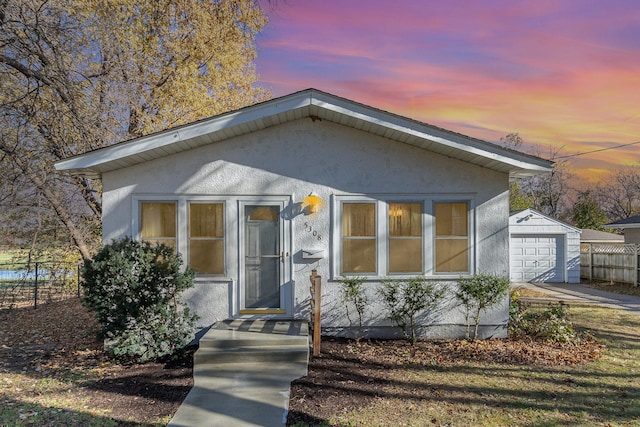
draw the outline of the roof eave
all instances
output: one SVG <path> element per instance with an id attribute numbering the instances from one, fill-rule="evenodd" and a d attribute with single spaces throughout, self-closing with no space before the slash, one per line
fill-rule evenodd
<path id="1" fill-rule="evenodd" d="M 439 128 L 314 89 L 306 90 L 186 125 L 142 137 L 59 161 L 55 165 L 55 169 L 90 178 L 99 178 L 103 173 L 123 167 L 123 159 L 129 159 L 130 165 L 163 155 L 176 153 L 185 149 L 185 145 L 193 148 L 190 143 L 209 135 L 212 141 L 224 139 L 223 134 L 228 132 L 231 128 L 248 131 L 259 122 L 261 130 L 286 120 L 304 117 L 315 118 L 318 112 L 332 112 L 343 118 L 351 118 L 387 130 L 420 140 L 483 159 L 481 166 L 491 162 L 497 162 L 496 169 L 509 174 L 510 178 L 518 178 L 527 177 L 551 171 L 552 162 Z M 131 163 L 133 157 L 140 158 L 136 161 Z"/>

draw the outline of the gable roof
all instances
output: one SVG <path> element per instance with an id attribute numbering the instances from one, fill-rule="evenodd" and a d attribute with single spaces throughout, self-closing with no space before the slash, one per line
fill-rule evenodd
<path id="1" fill-rule="evenodd" d="M 627 228 L 640 228 L 640 215 L 634 216 L 616 221 L 605 225 L 605 227 L 610 228 L 624 229 Z"/>
<path id="2" fill-rule="evenodd" d="M 550 171 L 553 163 L 549 161 L 513 150 L 381 110 L 315 89 L 309 89 L 188 124 L 113 145 L 56 162 L 55 169 L 97 179 L 104 173 L 242 135 L 303 118 L 319 119 L 337 123 L 440 154 L 508 174 L 512 177 L 524 177 Z"/>
<path id="3" fill-rule="evenodd" d="M 597 230 L 587 229 L 583 229 L 581 236 L 581 242 L 602 243 L 624 243 L 624 236 L 618 234 L 601 231 Z"/>
<path id="4" fill-rule="evenodd" d="M 520 224 L 529 220 L 536 217 L 541 218 L 546 221 L 571 230 L 575 232 L 581 233 L 583 231 L 581 229 L 573 226 L 565 222 L 549 216 L 542 213 L 532 208 L 522 209 L 524 210 L 513 211 L 509 213 L 510 225 Z"/>

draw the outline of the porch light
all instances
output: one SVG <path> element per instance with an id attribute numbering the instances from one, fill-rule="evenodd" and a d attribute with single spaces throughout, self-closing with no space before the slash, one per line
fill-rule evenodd
<path id="1" fill-rule="evenodd" d="M 324 205 L 324 201 L 317 195 L 313 191 L 309 195 L 304 198 L 302 202 L 304 209 L 305 213 L 310 214 L 314 214 L 318 212 Z"/>

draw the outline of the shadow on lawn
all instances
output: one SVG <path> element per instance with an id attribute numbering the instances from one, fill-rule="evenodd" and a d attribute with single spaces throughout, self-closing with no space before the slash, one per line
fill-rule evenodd
<path id="1" fill-rule="evenodd" d="M 138 422 L 123 420 L 109 416 L 103 415 L 98 415 L 87 412 L 75 411 L 61 408 L 45 406 L 28 402 L 22 402 L 4 398 L 2 404 L 3 408 L 0 412 L 0 425 L 5 426 L 28 425 L 55 426 L 77 426 L 112 427 L 116 425 L 122 427 L 164 426 L 165 422 L 149 423 L 142 424 Z"/>
<path id="2" fill-rule="evenodd" d="M 400 417 L 429 411 L 433 408 L 440 408 L 441 413 L 464 416 L 472 408 L 483 408 L 500 413 L 511 413 L 515 416 L 532 416 L 526 425 L 536 425 L 535 419 L 545 419 L 538 425 L 563 425 L 612 421 L 625 423 L 640 420 L 640 369 L 621 370 L 616 366 L 608 372 L 597 365 L 555 366 L 476 362 L 472 360 L 454 360 L 441 364 L 434 359 L 412 360 L 406 358 L 401 362 L 386 358 L 383 352 L 377 360 L 369 354 L 365 358 L 355 350 L 345 351 L 350 344 L 332 342 L 320 358 L 310 361 L 309 376 L 294 381 L 288 425 L 323 426 L 340 414 L 367 413 L 373 405 L 395 407 Z M 323 411 L 318 405 L 330 408 L 335 412 Z M 637 337 L 625 337 L 635 342 Z M 418 421 L 433 421 L 427 417 Z M 363 354 L 368 351 L 361 347 Z"/>
<path id="3" fill-rule="evenodd" d="M 54 420 L 60 419 L 57 413 L 70 414 L 80 410 L 75 417 L 92 422 L 69 423 L 33 421 L 37 425 L 115 425 L 106 414 L 111 414 L 117 419 L 148 423 L 167 418 L 174 413 L 193 385 L 192 371 L 194 347 L 189 347 L 176 359 L 136 365 L 118 365 L 102 352 L 102 345 L 95 340 L 96 325 L 93 316 L 76 299 L 40 306 L 37 310 L 26 308 L 0 311 L 0 336 L 3 344 L 0 348 L 0 377 L 5 373 L 13 383 L 0 382 L 6 388 L 0 387 L 0 425 L 15 425 L 20 416 L 20 409 L 29 413 L 48 414 Z M 101 416 L 93 423 L 93 416 L 82 411 L 82 405 Z M 34 409 L 29 409 L 32 401 L 37 401 L 45 406 Z M 42 389 L 33 386 L 41 381 L 50 386 Z M 52 408 L 45 408 L 50 400 Z"/>

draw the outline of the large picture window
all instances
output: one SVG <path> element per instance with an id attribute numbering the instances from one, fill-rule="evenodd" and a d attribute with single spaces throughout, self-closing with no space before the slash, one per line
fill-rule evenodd
<path id="1" fill-rule="evenodd" d="M 225 245 L 224 238 L 224 203 L 189 203 L 189 266 L 201 274 L 224 274 L 224 249 Z"/>
<path id="2" fill-rule="evenodd" d="M 468 203 L 464 202 L 452 202 L 443 203 L 439 202 L 434 204 L 435 226 L 435 270 L 437 273 L 448 272 L 469 272 L 469 241 L 468 218 Z"/>
<path id="3" fill-rule="evenodd" d="M 472 246 L 473 224 L 470 220 L 473 206 L 472 200 L 453 197 L 444 200 L 428 195 L 376 196 L 336 195 L 334 212 L 335 216 L 335 255 L 332 274 L 336 277 L 344 275 L 382 278 L 387 277 L 410 277 L 419 275 L 458 276 L 473 272 Z"/>
<path id="4" fill-rule="evenodd" d="M 162 243 L 176 249 L 176 202 L 157 202 L 140 202 L 140 234 L 142 240 L 152 243 Z"/>
<path id="5" fill-rule="evenodd" d="M 388 203 L 388 234 L 389 238 L 388 247 L 388 267 L 389 273 L 419 273 L 423 271 L 423 264 L 422 237 L 423 233 L 422 226 L 422 203 Z"/>
<path id="6" fill-rule="evenodd" d="M 342 256 L 341 273 L 377 273 L 376 229 L 377 231 L 375 203 L 343 203 L 341 214 L 341 228 L 342 232 L 341 241 L 341 250 Z"/>

